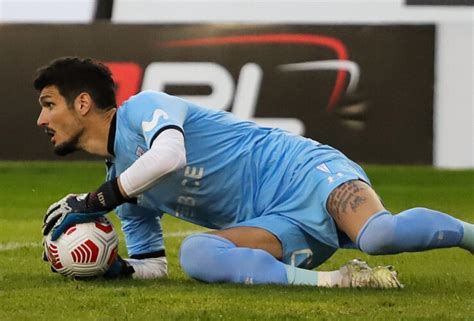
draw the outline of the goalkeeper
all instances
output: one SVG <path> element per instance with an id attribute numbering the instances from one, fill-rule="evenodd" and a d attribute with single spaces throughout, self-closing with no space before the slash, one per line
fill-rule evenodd
<path id="1" fill-rule="evenodd" d="M 115 85 L 107 67 L 90 59 L 64 57 L 56 60 L 37 71 L 33 85 L 40 94 L 41 111 L 37 123 L 49 135 L 56 155 L 64 155 L 80 150 L 106 158 L 108 171 L 106 182 L 95 191 L 81 195 L 69 195 L 51 206 L 46 215 L 43 233 L 55 239 L 71 224 L 88 221 L 115 209 L 123 227 L 130 259 L 119 259 L 108 274 L 115 276 L 131 274 L 135 278 L 152 278 L 165 276 L 167 271 L 162 229 L 160 220 L 164 213 L 215 230 L 211 232 L 193 234 L 183 241 L 180 251 L 180 264 L 190 277 L 207 282 L 299 284 L 332 287 L 337 286 L 396 287 L 400 286 L 395 272 L 388 267 L 370 268 L 364 262 L 352 261 L 338 271 L 322 272 L 313 270 L 340 248 L 357 248 L 366 253 L 376 255 L 421 251 L 440 248 L 460 247 L 474 253 L 474 225 L 435 210 L 424 208 L 412 208 L 399 213 L 389 213 L 371 186 L 369 179 L 361 168 L 336 149 L 313 140 L 289 134 L 278 129 L 262 128 L 251 122 L 239 120 L 229 113 L 202 108 L 188 101 L 159 92 L 145 91 L 132 97 L 117 109 L 115 102 Z"/>

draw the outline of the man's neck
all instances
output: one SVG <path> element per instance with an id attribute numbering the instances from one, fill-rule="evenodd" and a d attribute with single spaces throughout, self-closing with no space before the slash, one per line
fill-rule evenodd
<path id="1" fill-rule="evenodd" d="M 111 123 L 115 114 L 118 109 L 114 108 L 105 112 L 97 113 L 94 118 L 93 116 L 89 121 L 87 125 L 84 129 L 85 131 L 79 144 L 81 149 L 88 153 L 104 157 L 109 157 L 111 156 L 108 150 L 108 144 L 109 134 Z"/>

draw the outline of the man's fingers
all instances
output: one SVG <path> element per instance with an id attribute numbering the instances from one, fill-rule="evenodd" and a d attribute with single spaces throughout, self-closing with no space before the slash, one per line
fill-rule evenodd
<path id="1" fill-rule="evenodd" d="M 62 216 L 62 220 L 58 222 L 54 225 L 54 229 L 52 231 L 51 240 L 54 241 L 58 239 L 64 231 L 65 231 L 71 226 L 77 224 L 94 221 L 96 219 L 105 215 L 108 212 L 102 211 L 104 212 L 90 213 L 69 213 Z"/>
<path id="2" fill-rule="evenodd" d="M 76 196 L 78 194 L 69 194 L 65 196 L 60 200 L 52 204 L 47 210 L 45 219 L 51 214 L 55 211 L 59 209 L 64 204 L 66 204 L 67 199 L 72 196 Z"/>
<path id="3" fill-rule="evenodd" d="M 61 206 L 60 204 L 55 204 L 57 205 L 52 204 L 54 205 L 50 207 L 47 212 L 44 218 L 44 221 L 45 223 L 49 215 L 51 215 L 54 211 L 58 210 Z"/>
<path id="4" fill-rule="evenodd" d="M 43 249 L 42 254 L 42 259 L 43 261 L 48 262 L 48 258 L 45 250 L 45 240 L 43 237 L 42 245 Z"/>
<path id="5" fill-rule="evenodd" d="M 43 236 L 45 236 L 49 234 L 55 225 L 62 216 L 62 215 L 63 214 L 59 213 L 49 219 L 43 226 Z"/>
<path id="6" fill-rule="evenodd" d="M 77 222 L 73 220 L 76 216 L 76 214 L 69 213 L 64 216 L 62 221 L 53 225 L 52 228 L 53 228 L 51 238 L 52 241 L 56 241 L 66 229 L 73 225 L 77 223 L 79 223 L 79 219 Z M 58 221 L 57 219 L 56 222 Z"/>

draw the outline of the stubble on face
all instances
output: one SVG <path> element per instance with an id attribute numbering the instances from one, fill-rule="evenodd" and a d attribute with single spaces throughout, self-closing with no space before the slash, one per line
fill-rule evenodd
<path id="1" fill-rule="evenodd" d="M 75 135 L 70 139 L 69 140 L 57 145 L 53 146 L 53 151 L 56 155 L 61 156 L 65 156 L 79 150 L 78 145 L 80 136 L 82 131 Z"/>

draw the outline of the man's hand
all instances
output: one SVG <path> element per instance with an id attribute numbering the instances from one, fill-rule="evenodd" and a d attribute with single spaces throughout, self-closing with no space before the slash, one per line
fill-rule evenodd
<path id="1" fill-rule="evenodd" d="M 120 255 L 117 255 L 116 258 L 104 275 L 105 278 L 110 279 L 122 278 L 131 276 L 135 271 L 133 267 L 127 261 L 120 257 Z"/>
<path id="2" fill-rule="evenodd" d="M 125 277 L 130 276 L 135 279 L 154 279 L 167 277 L 168 273 L 167 264 L 167 260 L 164 249 L 159 251 L 134 255 L 130 258 L 124 259 L 117 255 L 117 259 L 111 266 L 104 276 L 107 278 Z"/>
<path id="3" fill-rule="evenodd" d="M 70 194 L 52 205 L 48 209 L 44 219 L 43 229 L 42 231 L 45 236 L 52 232 L 52 240 L 55 241 L 70 225 L 92 221 L 97 218 L 104 215 L 116 207 L 127 201 L 127 200 L 121 192 L 118 183 L 118 179 L 116 178 L 106 182 L 93 192 L 78 195 Z"/>
<path id="4" fill-rule="evenodd" d="M 52 241 L 56 240 L 70 225 L 92 221 L 101 216 L 105 215 L 108 211 L 99 206 L 94 206 L 94 202 L 91 201 L 92 193 L 78 195 L 70 194 L 49 207 L 45 216 L 42 233 L 45 236 L 52 232 Z"/>

